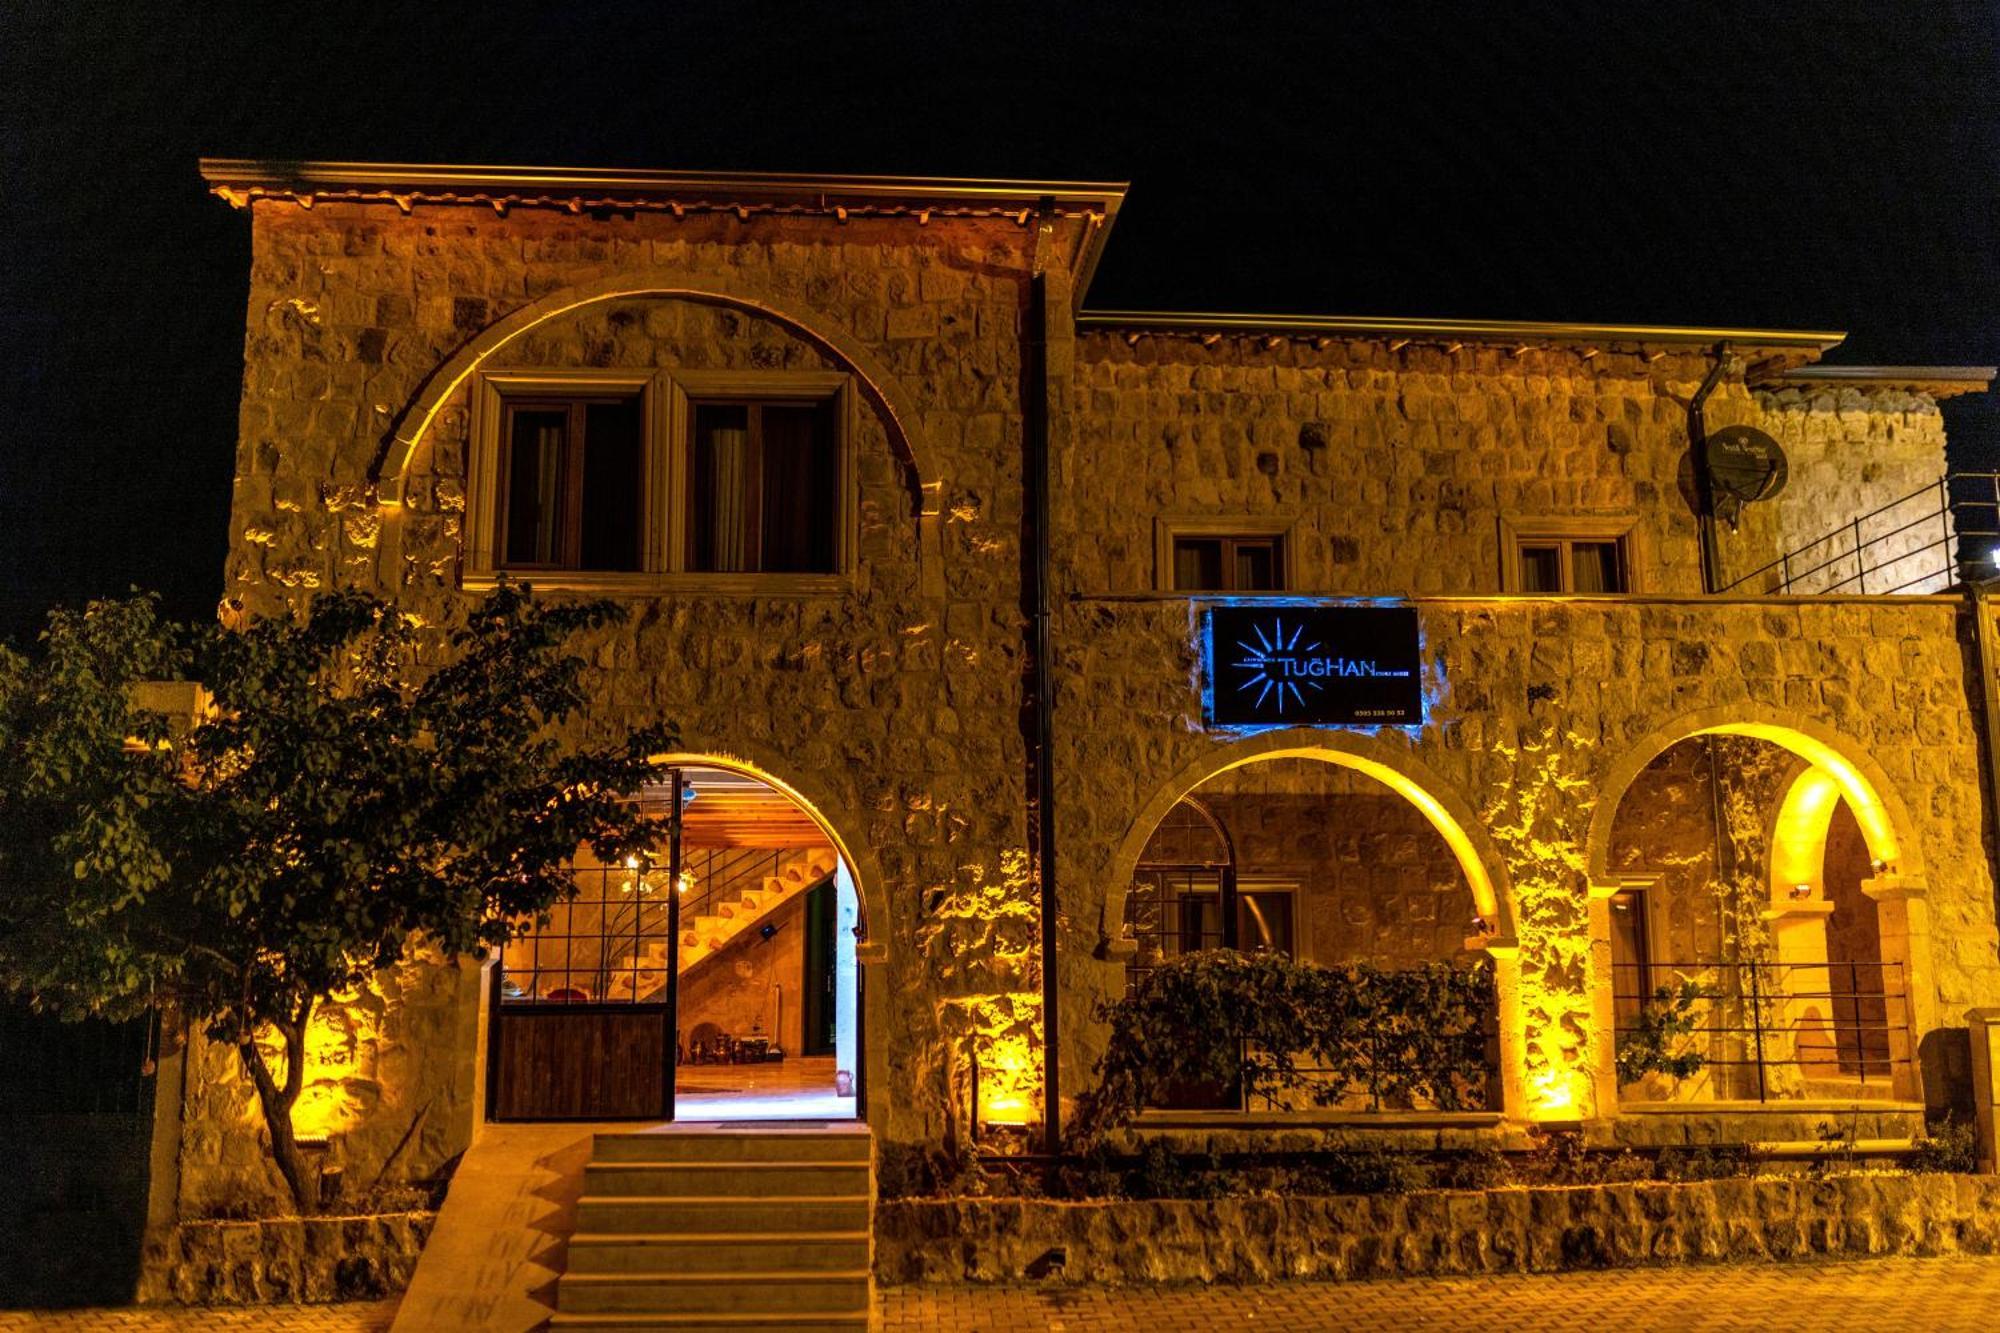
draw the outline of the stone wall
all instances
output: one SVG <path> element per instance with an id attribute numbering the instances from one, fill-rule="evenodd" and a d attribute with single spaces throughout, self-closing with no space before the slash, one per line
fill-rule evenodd
<path id="1" fill-rule="evenodd" d="M 2000 1179 L 1967 1176 L 1874 1174 L 1814 1180 L 1793 1177 L 1357 1196 L 1070 1203 L 1035 1199 L 885 1200 L 875 1210 L 875 1270 L 882 1284 L 1041 1281 L 1064 1284 L 1366 1279 L 1554 1271 L 1622 1266 L 1889 1256 L 2000 1253 Z"/>
<path id="2" fill-rule="evenodd" d="M 1681 470 L 1688 445 L 1684 403 L 1710 368 L 1706 353 L 1511 349 L 1470 343 L 1457 351 L 1365 339 L 1298 341 L 1126 337 L 1089 332 L 1078 341 L 1078 447 L 1057 478 L 1067 582 L 1085 593 L 1156 587 L 1156 521 L 1175 517 L 1246 518 L 1286 523 L 1292 588 L 1337 593 L 1483 593 L 1503 590 L 1502 522 L 1581 516 L 1630 519 L 1637 588 L 1656 593 L 1701 591 L 1697 530 Z M 1943 473 L 1943 425 L 1935 402 L 1924 396 L 1749 391 L 1740 379 L 1724 378 L 1707 407 L 1709 425 L 1754 424 L 1776 436 L 1789 454 L 1790 482 L 1778 500 L 1749 508 L 1740 529 L 1720 535 L 1725 581 Z"/>
<path id="3" fill-rule="evenodd" d="M 265 614 L 335 584 L 375 588 L 438 631 L 460 620 L 472 434 L 466 350 L 516 318 L 547 317 L 491 357 L 491 368 L 841 369 L 857 377 L 855 575 L 849 589 L 801 596 L 631 595 L 631 622 L 590 639 L 595 733 L 672 719 L 688 753 L 732 759 L 797 789 L 854 854 L 864 917 L 870 1111 L 885 1141 L 939 1142 L 964 1108 L 966 1058 L 1032 1081 L 1041 1021 L 1022 710 L 1023 337 L 1032 269 L 1077 240 L 1067 220 L 1048 239 L 1016 220 L 565 213 L 275 200 L 254 204 L 245 378 L 226 588 L 243 612 Z M 1631 515 L 1643 588 L 1673 595 L 1697 590 L 1695 524 L 1676 492 L 1687 394 L 1707 367 L 1692 352 L 1424 346 L 1069 336 L 1060 264 L 1051 277 L 1057 770 L 1066 1091 L 1083 1087 L 1101 1032 L 1091 1006 L 1116 991 L 1121 848 L 1159 797 L 1249 739 L 1203 729 L 1195 671 L 1196 611 L 1185 602 L 1098 599 L 1152 588 L 1156 517 L 1252 515 L 1290 522 L 1297 587 L 1364 594 L 1498 591 L 1503 516 Z M 1422 729 L 1313 733 L 1300 740 L 1415 764 L 1450 797 L 1505 895 L 1519 954 L 1524 1066 L 1538 1107 L 1584 1108 L 1597 1055 L 1585 851 L 1594 808 L 1618 759 L 1673 720 L 1716 707 L 1819 727 L 1880 767 L 1928 864 L 1932 1008 L 1947 1017 L 1997 992 L 1992 902 L 1955 603 L 1509 602 L 1421 600 L 1430 711 Z M 479 996 L 459 975 L 418 964 L 329 1015 L 314 1103 L 338 1112 L 334 1148 L 352 1181 L 370 1176 L 418 1124 L 412 1171 L 442 1163 L 469 1135 Z M 189 1058 L 181 1206 L 194 1215 L 271 1193 L 245 1091 L 227 1055 L 197 1046 Z M 1850 425 L 1870 458 L 1935 453 L 1927 399 L 1880 419 L 1759 398 L 1733 380 L 1716 394 L 1715 423 L 1793 413 L 1802 450 L 1793 508 L 1813 522 L 1847 473 Z M 425 423 L 389 507 L 371 485 L 397 434 Z"/>
<path id="4" fill-rule="evenodd" d="M 269 613 L 324 586 L 361 585 L 394 597 L 428 627 L 450 627 L 469 605 L 459 581 L 466 532 L 470 403 L 464 386 L 445 398 L 411 457 L 399 508 L 377 505 L 370 479 L 426 387 L 468 343 L 540 300 L 552 316 L 494 357 L 493 367 L 834 368 L 856 374 L 861 404 L 856 440 L 858 566 L 851 590 L 824 596 L 683 595 L 629 598 L 632 621 L 591 640 L 598 733 L 663 718 L 677 723 L 686 752 L 740 761 L 797 789 L 858 855 L 877 1133 L 896 1140 L 942 1138 L 967 1044 L 1004 1038 L 1024 1047 L 1034 1033 L 1033 906 L 1026 893 L 1024 765 L 1020 732 L 1021 329 L 1035 232 L 1015 220 L 638 214 L 593 220 L 536 209 L 421 208 L 407 217 L 388 204 L 258 202 L 252 209 L 253 257 L 227 594 L 248 613 Z M 191 1064 L 184 1207 L 195 1212 L 261 1178 L 245 1092 L 226 1059 Z M 410 1049 L 396 1112 L 348 1123 L 344 1149 L 364 1164 L 384 1158 L 416 1109 L 471 1086 L 478 997 L 441 988 L 430 1026 L 461 1035 Z M 565 296 L 616 276 L 627 296 L 569 307 Z M 360 1071 L 337 1098 L 367 1103 L 373 1077 Z M 1081 223 L 1064 220 L 1049 243 L 1071 247 Z M 865 354 L 870 380 L 834 344 Z"/>
<path id="5" fill-rule="evenodd" d="M 368 989 L 321 1008 L 310 1025 L 305 1087 L 292 1118 L 301 1137 L 325 1137 L 327 1147 L 307 1157 L 309 1165 L 339 1170 L 349 1192 L 429 1179 L 469 1145 L 479 1076 L 473 1065 L 479 995 L 477 966 L 420 961 L 382 973 Z M 292 1200 L 270 1157 L 263 1115 L 234 1048 L 207 1040 L 197 1032 L 188 1037 L 177 1170 L 179 1215 L 189 1219 L 291 1210 Z M 283 1069 L 282 1046 L 265 1047 L 275 1071 Z"/>
<path id="6" fill-rule="evenodd" d="M 405 1290 L 436 1219 L 433 1212 L 415 1212 L 352 1217 L 326 1216 L 255 1221 L 186 1222 L 147 1236 L 143 1275 L 137 1297 L 140 1302 L 209 1305 L 313 1303 L 376 1298 Z"/>
<path id="7" fill-rule="evenodd" d="M 1064 608 L 1059 634 L 1059 802 L 1063 820 L 1067 1014 L 1085 1014 L 1119 982 L 1124 855 L 1135 854 L 1161 805 L 1213 773 L 1259 754 L 1292 749 L 1358 757 L 1404 773 L 1455 812 L 1504 895 L 1519 950 L 1520 1054 L 1529 1109 L 1610 1113 L 1598 1090 L 1610 1048 L 1596 1009 L 1588 860 L 1599 805 L 1624 789 L 1623 766 L 1702 728 L 1733 722 L 1789 727 L 1824 740 L 1875 775 L 1903 840 L 1922 856 L 1929 960 L 1915 989 L 1920 1041 L 1999 986 L 1991 874 L 1981 839 L 1983 791 L 1965 775 L 1981 771 L 1958 600 L 1523 602 L 1419 599 L 1427 717 L 1423 727 L 1239 734 L 1206 729 L 1201 714 L 1198 605 L 1164 600 L 1082 600 Z M 1102 1033 L 1076 1018 L 1065 1029 L 1066 1086 L 1084 1085 Z M 1105 718 L 1147 718 L 1145 726 L 1105 725 Z"/>
<path id="8" fill-rule="evenodd" d="M 804 912 L 806 897 L 800 893 L 762 919 L 777 932 L 766 941 L 754 926 L 736 937 L 723 950 L 700 961 L 679 978 L 679 1030 L 686 1041 L 698 1023 L 714 1023 L 725 1033 L 739 1038 L 760 1034 L 772 1040 L 793 1057 L 803 1054 Z M 772 1027 L 772 989 L 780 991 L 779 1027 Z"/>
<path id="9" fill-rule="evenodd" d="M 1944 550 L 1932 548 L 1944 538 L 1937 494 L 1930 487 L 1946 473 L 1944 421 L 1935 400 L 1905 391 L 1818 388 L 1758 390 L 1751 422 L 1776 438 L 1787 456 L 1788 479 L 1783 491 L 1768 502 L 1746 506 L 1736 529 L 1721 528 L 1718 543 L 1724 585 L 1746 576 L 1783 553 L 1810 546 L 1790 567 L 1796 576 L 1823 562 L 1828 567 L 1802 585 L 1806 591 L 1927 593 L 1950 587 Z M 1864 583 L 1852 558 L 1853 536 L 1842 525 L 1861 520 L 1860 541 L 1869 544 Z M 1776 589 L 1775 571 L 1746 581 L 1746 592 Z"/>
<path id="10" fill-rule="evenodd" d="M 1414 806 L 1367 776 L 1307 760 L 1281 760 L 1224 773 L 1202 785 L 1196 795 L 1229 832 L 1235 849 L 1239 885 L 1248 889 L 1293 887 L 1296 957 L 1324 964 L 1362 962 L 1394 968 L 1450 959 L 1462 951 L 1474 913 L 1469 887 L 1448 846 Z M 1147 856 L 1172 858 L 1176 851 L 1155 837 Z M 1192 855 L 1207 856 L 1206 848 L 1189 848 Z"/>

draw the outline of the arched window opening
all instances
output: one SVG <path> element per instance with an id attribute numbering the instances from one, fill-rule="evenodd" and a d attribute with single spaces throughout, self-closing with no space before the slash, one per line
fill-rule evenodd
<path id="1" fill-rule="evenodd" d="M 1623 1101 L 1672 1101 L 1832 1099 L 1887 1100 L 1909 1095 L 1915 1082 L 1906 959 L 1886 956 L 1878 903 L 1865 889 L 1895 854 L 1880 802 L 1849 766 L 1824 767 L 1769 737 L 1705 733 L 1678 741 L 1655 757 L 1624 792 L 1611 826 L 1610 871 L 1620 886 L 1610 901 L 1611 982 Z"/>
<path id="2" fill-rule="evenodd" d="M 1352 975 L 1393 979 L 1365 991 L 1386 1007 L 1399 1002 L 1398 979 L 1441 964 L 1458 976 L 1469 976 L 1482 961 L 1492 912 L 1481 912 L 1460 853 L 1415 799 L 1337 758 L 1293 756 L 1251 761 L 1208 778 L 1173 805 L 1152 831 L 1138 857 L 1125 903 L 1125 927 L 1134 947 L 1127 966 L 1128 993 L 1137 993 L 1150 975 L 1174 959 L 1209 949 L 1273 955 Z M 1395 1079 L 1362 1076 L 1336 1102 L 1318 1103 L 1312 1086 L 1280 1095 L 1242 1087 L 1176 1087 L 1166 1103 L 1176 1109 L 1299 1111 L 1327 1107 L 1348 1111 L 1417 1109 L 1379 1090 Z M 1496 1004 L 1483 1001 L 1471 1035 L 1479 1058 L 1497 1070 Z M 1385 1062 L 1395 1033 L 1423 1019 L 1386 1008 L 1375 1018 Z M 1497 1076 L 1483 1092 L 1487 1104 L 1498 1105 Z M 1363 1049 L 1353 1057 L 1364 1066 L 1371 1056 Z"/>
<path id="3" fill-rule="evenodd" d="M 608 866 L 580 847 L 572 871 L 577 892 L 503 949 L 495 972 L 492 1115 L 500 1119 L 641 1118 L 757 1119 L 854 1116 L 859 1078 L 856 935 L 860 906 L 851 870 L 817 817 L 779 787 L 732 768 L 699 764 L 671 767 L 638 795 L 660 832 L 649 851 Z M 672 777 L 682 785 L 677 809 Z"/>

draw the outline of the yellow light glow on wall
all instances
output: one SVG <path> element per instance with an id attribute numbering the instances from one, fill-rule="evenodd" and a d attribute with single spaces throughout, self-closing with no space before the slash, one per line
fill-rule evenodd
<path id="1" fill-rule="evenodd" d="M 1478 915 L 1490 923 L 1503 920 L 1497 891 L 1468 833 L 1435 796 L 1408 776 L 1383 763 L 1353 753 L 1323 748 L 1278 749 L 1247 757 L 1212 776 L 1256 763 L 1285 758 L 1306 758 L 1352 769 L 1380 782 L 1415 806 L 1445 841 L 1467 881 Z"/>
<path id="2" fill-rule="evenodd" d="M 1801 774 L 1786 793 L 1773 826 L 1770 859 L 1774 902 L 1812 897 L 1822 892 L 1826 843 L 1831 820 L 1843 794 L 1840 783 L 1825 770 L 1815 767 Z M 1807 890 L 1802 895 L 1796 891 L 1802 885 Z"/>
<path id="3" fill-rule="evenodd" d="M 1847 802 L 1860 827 L 1872 857 L 1893 870 L 1901 857 L 1896 832 L 1882 799 L 1853 763 L 1827 744 L 1792 728 L 1766 723 L 1733 723 L 1705 729 L 1694 734 L 1733 734 L 1764 740 L 1797 754 L 1827 776 Z"/>
<path id="4" fill-rule="evenodd" d="M 1011 1040 L 995 1044 L 980 1056 L 978 1091 L 979 1100 L 978 1117 L 981 1126 L 1022 1126 L 1036 1123 L 1038 1119 L 1040 1080 L 1038 1065 L 1025 1040 Z"/>

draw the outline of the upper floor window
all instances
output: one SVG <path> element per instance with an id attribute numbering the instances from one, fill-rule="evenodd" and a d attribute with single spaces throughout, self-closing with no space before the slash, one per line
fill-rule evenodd
<path id="1" fill-rule="evenodd" d="M 502 428 L 500 564 L 511 570 L 637 571 L 643 569 L 642 533 L 646 487 L 640 394 L 520 398 L 506 401 Z"/>
<path id="2" fill-rule="evenodd" d="M 801 403 L 743 400 L 694 402 L 687 517 L 689 570 L 705 572 L 831 573 L 836 567 L 834 499 L 838 464 L 834 415 L 830 401 Z"/>
<path id="3" fill-rule="evenodd" d="M 1582 516 L 1573 518 L 1502 519 L 1503 585 L 1507 591 L 1526 594 L 1618 594 L 1634 591 L 1633 568 L 1634 522 L 1631 518 Z"/>
<path id="4" fill-rule="evenodd" d="M 745 592 L 832 592 L 851 569 L 856 509 L 849 452 L 851 394 L 843 373 L 590 371 L 490 372 L 477 387 L 467 580 L 474 585 L 502 573 L 518 573 L 546 586 L 642 591 L 655 586 Z"/>
<path id="5" fill-rule="evenodd" d="M 1205 519 L 1161 520 L 1158 557 L 1161 590 L 1199 592 L 1266 592 L 1283 590 L 1288 584 L 1284 531 L 1281 525 Z"/>

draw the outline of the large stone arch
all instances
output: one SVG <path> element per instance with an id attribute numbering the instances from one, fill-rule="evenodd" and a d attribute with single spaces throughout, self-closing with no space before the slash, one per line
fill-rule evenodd
<path id="1" fill-rule="evenodd" d="M 1859 743 L 1818 722 L 1750 704 L 1712 706 L 1678 715 L 1642 736 L 1619 755 L 1601 777 L 1584 849 L 1590 896 L 1598 1105 L 1616 1107 L 1614 1000 L 1612 996 L 1609 904 L 1624 882 L 1611 863 L 1612 838 L 1620 806 L 1640 773 L 1671 746 L 1698 736 L 1733 735 L 1765 741 L 1790 752 L 1802 762 L 1787 783 L 1772 833 L 1790 821 L 1785 835 L 1822 848 L 1834 795 L 1846 801 L 1866 841 L 1875 871 L 1862 888 L 1878 905 L 1884 961 L 1898 962 L 1903 969 L 1908 1031 L 1899 1050 L 1898 1096 L 1920 1096 L 1915 1045 L 1936 1021 L 1924 857 L 1919 831 L 1889 776 Z M 1772 874 L 1786 873 L 1773 861 Z"/>
<path id="2" fill-rule="evenodd" d="M 1833 780 L 1853 810 L 1875 858 L 1884 864 L 1883 874 L 1919 884 L 1925 874 L 1921 841 L 1891 780 L 1861 745 L 1816 722 L 1749 705 L 1723 705 L 1684 713 L 1650 731 L 1631 745 L 1612 763 L 1598 783 L 1599 798 L 1592 815 L 1585 847 L 1586 868 L 1594 893 L 1615 893 L 1618 880 L 1611 866 L 1611 838 L 1617 810 L 1635 779 L 1654 759 L 1678 742 L 1700 735 L 1737 735 L 1766 741 L 1786 749 Z"/>
<path id="3" fill-rule="evenodd" d="M 1488 949 L 1510 948 L 1516 943 L 1514 907 L 1506 864 L 1467 802 L 1408 750 L 1366 733 L 1293 728 L 1263 732 L 1206 752 L 1173 775 L 1137 813 L 1112 858 L 1102 926 L 1103 948 L 1108 957 L 1126 953 L 1121 933 L 1130 881 L 1150 834 L 1172 807 L 1200 784 L 1220 774 L 1262 760 L 1302 757 L 1348 768 L 1380 781 L 1418 808 L 1451 849 L 1471 889 L 1476 908 L 1496 930 L 1487 940 Z"/>
<path id="4" fill-rule="evenodd" d="M 434 370 L 405 410 L 371 474 L 380 503 L 400 506 L 405 476 L 442 408 L 473 374 L 524 335 L 543 324 L 597 303 L 634 298 L 680 299 L 729 307 L 781 324 L 851 369 L 865 396 L 884 417 L 892 445 L 905 465 L 914 518 L 934 522 L 940 508 L 942 478 L 922 434 L 920 410 L 900 381 L 860 340 L 822 313 L 806 309 L 794 298 L 737 277 L 692 274 L 676 269 L 625 272 L 550 293 L 493 323 Z"/>
<path id="5" fill-rule="evenodd" d="M 844 835 L 837 821 L 826 813 L 828 807 L 839 808 L 826 794 L 817 791 L 809 778 L 796 782 L 778 775 L 773 768 L 783 767 L 722 749 L 705 750 L 687 749 L 651 755 L 648 762 L 661 769 L 678 766 L 696 766 L 721 769 L 755 779 L 788 797 L 817 824 L 847 865 L 855 880 L 860 916 L 856 958 L 864 964 L 887 961 L 888 919 L 882 872 L 870 844 Z"/>
<path id="6" fill-rule="evenodd" d="M 1407 748 L 1363 732 L 1292 728 L 1258 733 L 1205 752 L 1175 773 L 1137 812 L 1110 861 L 1099 953 L 1108 960 L 1129 956 L 1133 944 L 1123 935 L 1127 896 L 1140 857 L 1156 826 L 1173 806 L 1202 783 L 1222 773 L 1264 760 L 1303 758 L 1342 766 L 1376 779 L 1418 808 L 1451 850 L 1470 887 L 1476 907 L 1493 931 L 1466 941 L 1494 957 L 1499 1004 L 1498 1023 L 1501 1110 L 1510 1117 L 1530 1116 L 1525 1080 L 1525 1023 L 1520 996 L 1519 951 L 1511 881 L 1506 863 L 1467 801 Z"/>
<path id="7" fill-rule="evenodd" d="M 888 959 L 889 920 L 882 871 L 869 843 L 845 836 L 829 809 L 843 810 L 807 776 L 794 783 L 772 771 L 782 765 L 720 749 L 704 750 L 687 749 L 654 754 L 648 760 L 658 767 L 697 766 L 723 769 L 756 779 L 787 796 L 813 819 L 843 859 L 854 881 L 860 917 L 857 933 L 856 960 L 865 979 L 858 1000 L 860 1062 L 862 1069 L 862 1118 L 881 1132 L 889 1123 L 891 1088 L 888 1050 L 892 1021 L 888 1005 L 891 992 L 884 966 Z"/>

